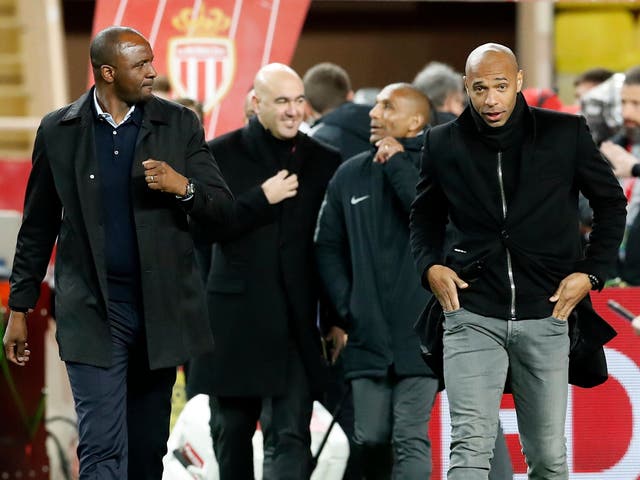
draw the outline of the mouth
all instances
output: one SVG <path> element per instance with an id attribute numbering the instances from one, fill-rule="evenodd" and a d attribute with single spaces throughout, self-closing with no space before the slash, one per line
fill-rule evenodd
<path id="1" fill-rule="evenodd" d="M 494 123 L 500 121 L 504 114 L 505 113 L 501 111 L 499 112 L 482 112 L 484 113 L 482 115 L 486 118 L 489 123 Z"/>

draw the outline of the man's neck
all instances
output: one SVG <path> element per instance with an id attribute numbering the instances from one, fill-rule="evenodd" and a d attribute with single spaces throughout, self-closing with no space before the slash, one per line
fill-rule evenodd
<path id="1" fill-rule="evenodd" d="M 131 105 L 129 105 L 103 89 L 101 89 L 96 86 L 96 94 L 97 100 L 100 106 L 105 113 L 109 113 L 118 125 L 122 122 L 131 108 Z"/>

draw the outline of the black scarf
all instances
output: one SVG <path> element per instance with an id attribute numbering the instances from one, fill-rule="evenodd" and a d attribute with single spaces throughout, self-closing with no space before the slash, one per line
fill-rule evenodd
<path id="1" fill-rule="evenodd" d="M 250 119 L 248 127 L 252 138 L 256 140 L 261 151 L 274 167 L 278 170 L 284 168 L 289 169 L 291 163 L 290 159 L 295 151 L 296 137 L 290 139 L 282 140 L 277 138 L 258 121 L 257 117 Z"/>
<path id="2" fill-rule="evenodd" d="M 527 105 L 522 93 L 518 92 L 514 109 L 506 123 L 502 126 L 498 127 L 493 127 L 487 124 L 471 104 L 470 109 L 473 120 L 483 142 L 492 148 L 503 152 L 514 145 L 521 144 L 524 136 L 524 130 L 525 112 Z"/>

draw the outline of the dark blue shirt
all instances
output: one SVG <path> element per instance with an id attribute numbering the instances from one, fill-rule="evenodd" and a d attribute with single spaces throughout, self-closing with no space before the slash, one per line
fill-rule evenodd
<path id="1" fill-rule="evenodd" d="M 130 117 L 115 128 L 104 118 L 100 117 L 94 107 L 95 118 L 94 127 L 96 152 L 99 168 L 105 238 L 105 253 L 109 300 L 121 301 L 135 303 L 139 300 L 140 285 L 139 258 L 131 198 L 131 173 L 136 142 L 140 128 L 143 112 L 141 106 L 136 106 Z"/>

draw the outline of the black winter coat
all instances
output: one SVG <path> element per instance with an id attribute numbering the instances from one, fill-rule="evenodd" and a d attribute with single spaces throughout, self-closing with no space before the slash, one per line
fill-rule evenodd
<path id="1" fill-rule="evenodd" d="M 515 289 L 516 318 L 541 318 L 549 315 L 554 307 L 548 300 L 564 277 L 574 272 L 592 273 L 604 281 L 616 260 L 617 252 L 624 228 L 626 200 L 618 182 L 592 140 L 583 117 L 534 108 L 526 108 L 527 125 L 518 177 L 510 189 L 514 194 L 508 203 L 506 219 L 500 207 L 499 179 L 497 174 L 498 152 L 487 158 L 475 124 L 469 106 L 456 121 L 430 129 L 426 135 L 420 180 L 411 213 L 411 242 L 419 273 L 424 283 L 426 269 L 433 264 L 447 265 L 472 284 L 460 293 L 462 306 L 467 298 L 482 310 L 475 313 L 508 318 L 510 311 L 510 286 L 506 267 L 500 272 L 495 271 L 499 262 L 506 265 L 507 249 L 511 256 Z M 588 199 L 594 212 L 594 226 L 587 252 L 584 256 L 578 229 L 578 192 Z M 484 278 L 489 270 L 501 285 L 496 291 L 486 292 Z M 444 250 L 445 227 L 448 220 L 457 240 Z M 491 168 L 481 168 L 479 161 L 493 161 Z"/>
<path id="2" fill-rule="evenodd" d="M 535 284 L 535 289 L 545 292 L 525 316 L 532 318 L 549 315 L 553 307 L 548 300 L 564 277 L 574 272 L 594 273 L 604 280 L 615 260 L 624 225 L 626 200 L 617 181 L 593 142 L 583 118 L 535 108 L 526 109 L 529 123 L 522 151 L 522 161 L 514 197 L 511 201 L 506 219 L 502 220 L 502 212 L 493 210 L 488 183 L 498 181 L 479 176 L 474 154 L 477 143 L 477 130 L 468 107 L 456 121 L 434 128 L 427 132 L 417 193 L 411 212 L 411 243 L 418 270 L 426 287 L 425 271 L 433 264 L 447 265 L 469 281 L 482 282 L 483 271 L 496 253 L 503 256 L 508 248 L 513 257 L 516 292 L 516 311 L 527 301 L 527 289 L 518 289 L 518 285 Z M 576 308 L 570 321 L 571 350 L 570 361 L 570 381 L 583 387 L 596 385 L 608 378 L 602 346 L 615 335 L 615 331 L 594 312 L 588 296 Z M 437 304 L 427 307 L 417 328 L 423 336 L 425 351 L 435 369 L 441 366 L 441 310 Z M 578 231 L 578 192 L 582 192 L 589 201 L 594 212 L 594 227 L 589 248 L 583 256 Z M 507 310 L 508 301 L 496 294 L 481 299 L 488 308 L 497 305 Z M 448 218 L 456 231 L 456 241 L 444 249 L 444 233 Z M 509 282 L 504 270 L 504 283 Z"/>
<path id="3" fill-rule="evenodd" d="M 417 180 L 422 137 L 400 140 L 405 147 L 405 152 L 396 153 L 386 164 L 372 163 L 375 151 L 371 148 L 349 160 L 340 167 L 329 185 L 316 231 L 316 252 L 320 273 L 329 296 L 341 317 L 345 319 L 349 338 L 343 357 L 347 378 L 385 376 L 391 364 L 397 374 L 403 376 L 427 376 L 431 373 L 420 357 L 419 342 L 413 325 L 430 296 L 421 286 L 415 270 L 409 244 L 408 216 Z"/>
<path id="4" fill-rule="evenodd" d="M 188 217 L 205 225 L 224 225 L 231 212 L 232 197 L 206 145 L 201 125 L 191 110 L 155 97 L 146 103 L 132 165 L 130 191 L 139 255 L 144 321 L 150 368 L 175 366 L 213 347 L 211 332 L 205 319 L 206 307 L 203 288 L 194 259 L 194 246 L 189 230 Z M 108 299 L 105 257 L 105 237 L 99 169 L 95 151 L 93 109 L 93 94 L 91 90 L 75 102 L 44 117 L 38 130 L 33 153 L 33 165 L 27 188 L 23 221 L 18 238 L 11 282 L 10 307 L 34 307 L 40 291 L 40 283 L 46 271 L 54 243 L 57 237 L 55 272 L 57 336 L 62 360 L 104 367 L 111 365 L 111 334 L 107 311 Z M 190 209 L 173 195 L 151 190 L 147 187 L 142 162 L 150 158 L 166 161 L 174 169 L 196 183 L 195 197 Z"/>
<path id="5" fill-rule="evenodd" d="M 319 292 L 319 283 L 313 249 L 313 236 L 318 212 L 328 183 L 340 161 L 340 155 L 301 133 L 295 138 L 295 147 L 287 159 L 275 157 L 264 135 L 269 135 L 255 118 L 244 128 L 215 139 L 208 144 L 236 200 L 231 228 L 223 230 L 215 229 L 213 252 L 207 285 L 210 319 L 216 347 L 212 353 L 194 359 L 189 372 L 188 391 L 190 395 L 202 392 L 222 396 L 256 396 L 267 397 L 282 394 L 286 388 L 285 378 L 288 341 L 295 341 L 314 391 L 323 390 L 326 380 L 326 366 L 321 355 L 320 336 L 316 323 Z M 299 187 L 296 196 L 275 205 L 269 205 L 260 185 L 284 166 L 298 175 Z"/>

